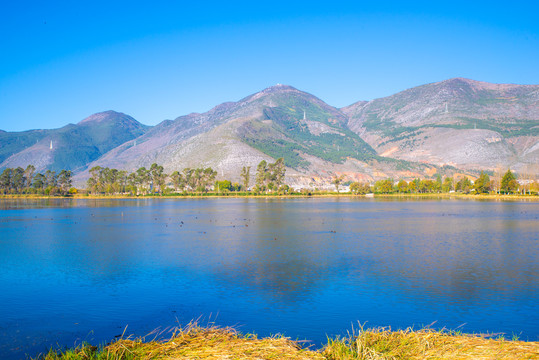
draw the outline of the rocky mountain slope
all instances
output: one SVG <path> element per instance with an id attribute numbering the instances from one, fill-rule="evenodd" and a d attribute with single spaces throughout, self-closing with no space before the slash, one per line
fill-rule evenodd
<path id="1" fill-rule="evenodd" d="M 202 114 L 195 113 L 164 121 L 153 127 L 144 126 L 129 116 L 111 111 L 93 115 L 76 124 L 53 130 L 35 130 L 17 133 L 0 132 L 0 168 L 22 166 L 32 163 L 40 170 L 47 168 L 58 170 L 62 168 L 74 170 L 79 185 L 88 177 L 88 170 L 94 166 L 109 167 L 133 171 L 142 166 L 148 167 L 155 162 L 162 165 L 168 173 L 188 167 L 211 167 L 218 171 L 218 177 L 238 181 L 242 166 L 251 166 L 253 176 L 257 164 L 262 160 L 273 161 L 281 156 L 286 160 L 288 183 L 303 186 L 322 187 L 335 175 L 344 175 L 350 180 L 370 180 L 387 177 L 402 178 L 422 177 L 454 172 L 458 169 L 477 170 L 509 167 L 530 173 L 539 173 L 534 167 L 539 163 L 539 85 L 498 85 L 463 79 L 453 79 L 416 87 L 385 98 L 358 102 L 342 109 L 334 108 L 312 95 L 286 85 L 275 85 L 238 101 L 223 103 Z"/>
<path id="2" fill-rule="evenodd" d="M 381 155 L 405 160 L 432 163 L 440 166 L 447 165 L 468 169 L 493 169 L 497 167 L 509 167 L 523 171 L 539 163 L 539 85 L 494 84 L 458 78 L 416 87 L 385 98 L 378 99 L 368 102 L 359 102 L 341 109 L 349 118 L 348 127 L 362 137 Z"/>
<path id="3" fill-rule="evenodd" d="M 211 167 L 217 171 L 220 177 L 238 181 L 242 166 L 251 166 L 253 177 L 257 164 L 262 160 L 272 161 L 282 156 L 287 166 L 287 181 L 292 184 L 307 186 L 321 185 L 337 174 L 345 174 L 358 179 L 371 179 L 379 175 L 387 176 L 387 172 L 394 174 L 397 168 L 421 172 L 427 167 L 419 164 L 411 164 L 378 157 L 373 149 L 355 133 L 347 128 L 348 117 L 340 111 L 312 95 L 285 85 L 277 85 L 235 102 L 224 103 L 203 114 L 192 114 L 159 124 L 143 135 L 118 147 L 89 165 L 89 169 L 94 166 L 121 168 L 132 171 L 142 166 L 148 167 L 154 162 L 161 164 L 170 172 L 188 167 Z"/>
<path id="4" fill-rule="evenodd" d="M 81 121 L 77 124 L 69 124 L 59 129 L 45 130 L 33 130 L 22 132 L 0 132 L 0 168 L 13 167 L 25 167 L 29 164 L 33 164 L 38 171 L 49 169 L 57 171 L 63 169 L 71 170 L 76 172 L 84 170 L 89 163 L 97 159 L 117 146 L 143 134 L 149 128 L 129 116 L 124 114 L 110 111 L 95 114 Z"/>

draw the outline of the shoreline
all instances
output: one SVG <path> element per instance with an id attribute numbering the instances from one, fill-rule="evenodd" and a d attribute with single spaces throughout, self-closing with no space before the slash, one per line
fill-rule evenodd
<path id="1" fill-rule="evenodd" d="M 216 198 L 284 198 L 288 199 L 301 198 L 343 198 L 370 199 L 374 198 L 385 199 L 461 199 L 484 200 L 518 200 L 539 201 L 539 195 L 521 195 L 477 194 L 440 193 L 436 194 L 431 193 L 427 194 L 375 194 L 371 196 L 359 195 L 347 193 L 322 193 L 300 194 L 237 194 L 231 193 L 226 195 L 222 194 L 210 193 L 206 194 L 166 195 L 85 195 L 63 196 L 54 196 L 35 194 L 6 194 L 0 195 L 0 199 L 89 199 L 93 200 L 102 199 L 189 199 Z"/>
<path id="2" fill-rule="evenodd" d="M 163 332 L 154 332 L 143 338 L 123 337 L 102 346 L 83 344 L 67 350 L 50 350 L 46 355 L 40 355 L 32 359 L 51 360 L 68 359 L 72 360 L 95 359 L 194 359 L 289 359 L 312 360 L 399 359 L 423 359 L 427 358 L 448 359 L 537 359 L 539 355 L 539 341 L 529 342 L 516 339 L 507 340 L 502 337 L 489 336 L 439 331 L 430 329 L 416 330 L 411 329 L 392 331 L 388 328 L 364 329 L 360 327 L 359 331 L 354 331 L 346 337 L 328 338 L 328 342 L 321 349 L 313 350 L 302 346 L 302 341 L 295 341 L 281 335 L 260 338 L 255 334 L 242 334 L 231 328 L 221 328 L 213 326 L 201 327 L 194 322 L 184 328 L 170 329 L 168 339 L 159 339 Z"/>

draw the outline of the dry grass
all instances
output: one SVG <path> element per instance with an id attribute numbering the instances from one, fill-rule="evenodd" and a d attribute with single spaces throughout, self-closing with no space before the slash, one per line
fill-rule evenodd
<path id="1" fill-rule="evenodd" d="M 539 359 L 539 342 L 507 341 L 502 338 L 494 339 L 489 339 L 481 336 L 440 332 L 428 329 L 414 331 L 410 329 L 398 331 L 392 331 L 387 328 L 363 330 L 356 335 L 352 335 L 344 339 L 329 340 L 328 345 L 322 350 L 327 360 L 346 360 L 359 359 L 363 360 L 400 359 L 475 359 L 479 360 L 486 359 Z"/>
<path id="2" fill-rule="evenodd" d="M 312 359 L 323 360 L 324 358 L 319 352 L 302 349 L 298 343 L 282 336 L 270 337 L 260 339 L 255 335 L 241 335 L 231 328 L 205 327 L 199 327 L 195 322 L 182 329 L 176 329 L 170 339 L 164 341 L 154 340 L 146 341 L 142 338 L 134 339 L 120 339 L 100 349 L 87 345 L 61 353 L 51 351 L 41 359 L 48 360 L 93 359 L 97 360 L 144 359 L 211 359 L 220 360 L 231 359 L 286 359 L 303 360 Z"/>
<path id="3" fill-rule="evenodd" d="M 64 360 L 177 359 L 292 359 L 337 360 L 425 359 L 539 359 L 539 342 L 508 341 L 501 339 L 488 339 L 478 336 L 445 333 L 429 330 L 413 331 L 409 329 L 402 331 L 392 331 L 388 329 L 378 329 L 362 330 L 345 338 L 330 339 L 325 347 L 318 351 L 312 351 L 301 348 L 298 343 L 284 337 L 271 337 L 259 339 L 254 335 L 240 335 L 232 328 L 200 327 L 195 322 L 184 329 L 176 329 L 171 339 L 158 341 L 154 338 L 161 334 L 153 334 L 154 340 L 136 339 L 121 339 L 100 349 L 87 345 L 60 353 L 53 351 L 39 358 L 46 360 Z"/>

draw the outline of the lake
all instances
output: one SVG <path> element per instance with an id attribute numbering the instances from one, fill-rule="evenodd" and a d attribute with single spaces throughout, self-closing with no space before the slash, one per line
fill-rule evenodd
<path id="1" fill-rule="evenodd" d="M 367 327 L 388 326 L 392 328 L 425 327 L 455 329 L 471 333 L 503 333 L 510 338 L 515 335 L 524 340 L 539 341 L 539 203 L 460 200 L 398 200 L 339 198 L 264 199 L 260 198 L 165 199 L 85 200 L 80 199 L 0 200 L 0 358 L 15 359 L 44 352 L 52 346 L 71 346 L 86 341 L 95 344 L 104 343 L 123 333 L 143 336 L 158 328 L 183 325 L 196 318 L 202 324 L 214 323 L 263 336 L 280 333 L 295 339 L 311 340 L 314 347 L 320 347 L 328 336 L 343 334 L 362 323 Z"/>

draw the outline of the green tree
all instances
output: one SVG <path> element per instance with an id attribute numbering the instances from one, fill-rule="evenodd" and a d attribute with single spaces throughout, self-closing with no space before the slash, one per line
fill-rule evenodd
<path id="1" fill-rule="evenodd" d="M 256 182 L 257 190 L 260 191 L 273 190 L 277 190 L 284 183 L 285 173 L 286 170 L 283 158 L 278 158 L 275 163 L 268 163 L 264 160 L 261 161 L 257 167 Z"/>
<path id="2" fill-rule="evenodd" d="M 437 174 L 436 179 L 434 190 L 437 192 L 441 192 L 442 188 L 442 179 L 440 174 Z"/>
<path id="3" fill-rule="evenodd" d="M 285 172 L 286 170 L 284 160 L 283 158 L 278 158 L 275 163 L 269 165 L 271 173 L 271 179 L 274 184 L 279 188 L 284 182 L 285 176 Z"/>
<path id="4" fill-rule="evenodd" d="M 40 173 L 36 173 L 38 174 L 35 174 L 32 183 L 32 187 L 37 191 L 38 191 L 42 193 L 44 188 L 45 188 L 46 183 L 46 179 L 44 175 Z"/>
<path id="5" fill-rule="evenodd" d="M 455 190 L 458 191 L 468 194 L 472 188 L 472 184 L 470 180 L 466 176 L 464 177 L 458 181 L 455 187 Z"/>
<path id="6" fill-rule="evenodd" d="M 447 193 L 453 190 L 453 179 L 450 177 L 446 177 L 443 182 L 442 187 L 442 192 Z"/>
<path id="7" fill-rule="evenodd" d="M 233 188 L 232 183 L 228 180 L 223 180 L 219 181 L 216 181 L 214 187 L 216 192 L 225 192 L 225 193 L 233 190 Z"/>
<path id="8" fill-rule="evenodd" d="M 127 171 L 123 170 L 117 172 L 117 182 L 119 185 L 119 192 L 124 193 L 126 192 L 127 185 L 128 183 L 127 179 L 128 175 L 127 176 Z"/>
<path id="9" fill-rule="evenodd" d="M 355 194 L 358 194 L 363 195 L 371 192 L 371 190 L 369 184 L 365 183 L 356 182 L 352 182 L 350 185 L 350 191 Z"/>
<path id="10" fill-rule="evenodd" d="M 174 189 L 177 192 L 184 189 L 185 185 L 185 183 L 184 178 L 180 172 L 176 171 L 174 171 L 170 176 Z"/>
<path id="11" fill-rule="evenodd" d="M 47 170 L 45 173 L 46 183 L 46 187 L 49 188 L 55 188 L 57 185 L 57 176 L 55 171 Z"/>
<path id="12" fill-rule="evenodd" d="M 435 181 L 427 179 L 424 179 L 420 181 L 420 182 L 418 190 L 421 193 L 432 193 L 437 191 L 437 184 Z"/>
<path id="13" fill-rule="evenodd" d="M 204 169 L 203 174 L 202 191 L 207 191 L 209 186 L 214 182 L 217 175 L 217 171 L 213 170 L 211 167 L 207 167 L 209 168 Z"/>
<path id="14" fill-rule="evenodd" d="M 246 192 L 249 188 L 250 176 L 250 171 L 251 167 L 249 166 L 245 167 L 245 165 L 242 169 L 240 176 L 242 180 L 242 183 Z"/>
<path id="15" fill-rule="evenodd" d="M 393 192 L 393 180 L 391 179 L 387 179 L 383 180 L 380 180 L 376 181 L 374 187 L 374 191 L 377 193 L 388 194 Z"/>
<path id="16" fill-rule="evenodd" d="M 510 169 L 508 169 L 508 170 L 504 175 L 502 178 L 501 183 L 501 191 L 504 193 L 511 193 L 515 192 L 518 188 L 518 182 L 516 182 L 516 178 L 514 174 L 512 173 Z"/>
<path id="17" fill-rule="evenodd" d="M 284 184 L 285 185 L 281 185 L 278 190 L 279 194 L 283 195 L 291 192 L 290 189 L 290 187 L 288 185 Z"/>
<path id="18" fill-rule="evenodd" d="M 26 188 L 30 188 L 32 186 L 32 182 L 34 175 L 35 171 L 35 167 L 31 164 L 27 166 L 24 172 L 25 180 L 25 186 Z"/>
<path id="19" fill-rule="evenodd" d="M 165 184 L 166 174 L 164 174 L 164 170 L 163 166 L 158 165 L 154 162 L 149 169 L 149 175 L 151 180 L 152 188 L 153 193 L 157 190 L 158 193 L 162 194 L 163 188 Z"/>
<path id="20" fill-rule="evenodd" d="M 12 170 L 11 181 L 11 186 L 13 189 L 15 193 L 21 193 L 23 189 L 25 186 L 24 169 L 20 167 L 18 167 Z"/>
<path id="21" fill-rule="evenodd" d="M 90 174 L 90 176 L 88 180 L 87 181 L 87 190 L 92 193 L 96 194 L 101 192 L 103 189 L 102 178 L 101 173 L 102 175 L 102 168 L 99 166 L 95 166 L 89 170 Z"/>
<path id="22" fill-rule="evenodd" d="M 514 179 L 509 182 L 508 187 L 510 193 L 514 193 L 518 192 L 519 188 L 519 184 L 517 180 L 515 179 Z"/>
<path id="23" fill-rule="evenodd" d="M 134 195 L 137 194 L 137 183 L 138 185 L 137 175 L 134 171 L 133 173 L 130 173 L 127 177 L 127 186 L 129 190 L 130 194 Z"/>
<path id="24" fill-rule="evenodd" d="M 399 193 L 405 193 L 409 191 L 408 184 L 406 181 L 401 179 L 398 183 L 397 185 L 397 189 Z"/>
<path id="25" fill-rule="evenodd" d="M 419 179 L 415 179 L 408 184 L 408 188 L 411 193 L 415 193 L 419 190 L 418 189 L 420 181 Z"/>
<path id="26" fill-rule="evenodd" d="M 11 188 L 11 184 L 12 170 L 11 168 L 6 168 L 2 173 L 0 176 L 0 189 L 1 189 L 3 193 L 8 193 Z"/>
<path id="27" fill-rule="evenodd" d="M 477 193 L 488 193 L 490 190 L 490 178 L 487 174 L 482 171 L 481 170 L 480 176 L 476 180 L 474 184 L 474 189 L 475 189 Z"/>
<path id="28" fill-rule="evenodd" d="M 258 164 L 257 168 L 256 179 L 256 185 L 260 191 L 265 191 L 266 189 L 266 184 L 268 169 L 267 161 L 263 160 Z"/>
<path id="29" fill-rule="evenodd" d="M 140 167 L 136 172 L 137 189 L 138 193 L 146 194 L 148 190 L 148 185 L 150 180 L 149 177 L 149 171 L 144 167 Z"/>
<path id="30" fill-rule="evenodd" d="M 68 194 L 69 191 L 72 186 L 72 182 L 71 175 L 72 177 L 71 171 L 67 170 L 63 170 L 59 173 L 58 178 L 58 187 L 59 187 L 62 194 L 64 195 Z"/>

